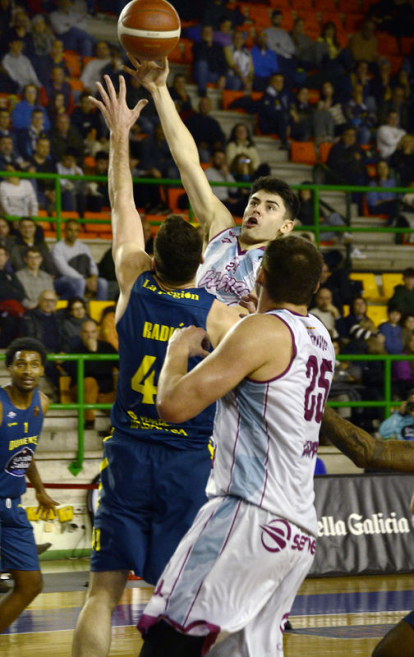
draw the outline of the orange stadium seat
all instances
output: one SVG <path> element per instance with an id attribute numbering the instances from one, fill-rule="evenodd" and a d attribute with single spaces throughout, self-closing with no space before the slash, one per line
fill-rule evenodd
<path id="1" fill-rule="evenodd" d="M 411 52 L 414 45 L 414 37 L 402 37 L 400 40 L 401 54 L 404 56 L 409 56 Z"/>
<path id="2" fill-rule="evenodd" d="M 294 7 L 296 12 L 300 15 L 303 9 L 304 10 L 311 12 L 313 9 L 313 5 L 312 0 L 295 0 Z"/>
<path id="3" fill-rule="evenodd" d="M 345 14 L 351 13 L 352 14 L 362 14 L 362 11 L 359 0 L 338 0 L 338 10 Z"/>
<path id="4" fill-rule="evenodd" d="M 356 32 L 359 28 L 364 20 L 364 16 L 361 14 L 352 14 L 344 13 L 344 19 L 345 29 L 348 34 Z"/>
<path id="5" fill-rule="evenodd" d="M 292 162 L 313 165 L 317 163 L 317 157 L 314 142 L 306 142 L 292 141 L 290 144 L 290 158 Z"/>
<path id="6" fill-rule="evenodd" d="M 377 33 L 378 45 L 378 50 L 380 55 L 393 56 L 399 56 L 400 54 L 397 38 L 392 35 L 384 32 Z"/>
<path id="7" fill-rule="evenodd" d="M 193 41 L 182 37 L 173 52 L 169 56 L 169 61 L 176 63 L 191 64 L 193 61 L 193 56 L 192 49 Z"/>
<path id="8" fill-rule="evenodd" d="M 264 28 L 271 26 L 271 14 L 272 10 L 269 6 L 263 5 L 253 5 L 246 3 L 240 3 L 239 7 L 244 17 L 254 21 L 255 25 Z"/>
<path id="9" fill-rule="evenodd" d="M 321 142 L 319 145 L 319 158 L 321 163 L 325 164 L 327 161 L 329 154 L 330 151 L 334 143 L 330 142 Z"/>
<path id="10" fill-rule="evenodd" d="M 70 86 L 73 91 L 83 92 L 84 88 L 83 82 L 80 79 L 76 78 L 68 78 L 68 82 Z"/>
<path id="11" fill-rule="evenodd" d="M 180 197 L 184 196 L 185 192 L 182 188 L 168 188 L 167 193 L 167 204 L 170 209 L 174 212 L 180 213 L 181 211 L 178 205 L 178 201 Z"/>
<path id="12" fill-rule="evenodd" d="M 77 52 L 69 50 L 65 50 L 63 54 L 64 59 L 67 67 L 69 71 L 70 77 L 79 78 L 81 74 L 80 56 Z"/>
<path id="13" fill-rule="evenodd" d="M 337 12 L 337 8 L 336 5 L 335 0 L 316 0 L 315 5 L 315 10 L 318 11 L 329 12 L 333 13 Z"/>

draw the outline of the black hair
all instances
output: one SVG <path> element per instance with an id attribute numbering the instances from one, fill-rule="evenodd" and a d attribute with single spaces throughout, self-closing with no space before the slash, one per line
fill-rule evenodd
<path id="1" fill-rule="evenodd" d="M 268 243 L 262 261 L 262 266 L 266 275 L 265 288 L 270 299 L 276 303 L 291 303 L 297 305 L 309 305 L 321 276 L 323 261 L 322 255 L 311 242 L 300 237 L 290 235 L 285 237 L 277 238 Z"/>
<path id="2" fill-rule="evenodd" d="M 227 143 L 234 142 L 236 143 L 236 132 L 238 127 L 241 126 L 245 127 L 247 134 L 246 138 L 248 146 L 254 146 L 254 142 L 251 136 L 251 133 L 249 128 L 247 124 L 243 122 L 239 122 L 234 125 L 232 129 Z"/>
<path id="3" fill-rule="evenodd" d="M 250 197 L 262 189 L 271 194 L 278 194 L 282 199 L 286 209 L 286 213 L 289 219 L 293 220 L 297 217 L 300 207 L 300 202 L 298 196 L 286 182 L 273 176 L 261 176 L 255 180 L 251 188 Z"/>
<path id="4" fill-rule="evenodd" d="M 34 338 L 27 337 L 23 337 L 14 340 L 9 346 L 6 352 L 5 359 L 6 367 L 10 367 L 13 362 L 15 354 L 20 351 L 31 351 L 35 352 L 39 354 L 41 358 L 42 365 L 45 366 L 46 362 L 47 351 L 43 345 L 40 341 Z"/>
<path id="5" fill-rule="evenodd" d="M 414 268 L 412 267 L 407 267 L 402 273 L 403 277 L 414 277 Z"/>
<path id="6" fill-rule="evenodd" d="M 81 303 L 86 312 L 87 311 L 87 307 L 85 299 L 81 297 L 75 296 L 70 298 L 69 297 L 65 311 L 67 316 L 70 316 L 70 314 L 72 307 L 75 303 Z"/>
<path id="7" fill-rule="evenodd" d="M 362 300 L 365 304 L 366 308 L 367 306 L 367 300 L 361 295 L 357 295 L 351 300 L 350 307 L 350 314 L 355 314 L 355 302 L 358 300 Z"/>
<path id="8" fill-rule="evenodd" d="M 202 240 L 197 230 L 190 224 L 178 215 L 173 215 L 168 216 L 162 223 L 154 241 L 154 256 L 156 263 L 156 273 L 162 279 L 173 281 L 176 283 L 187 283 L 194 277 L 200 262 L 202 250 Z"/>

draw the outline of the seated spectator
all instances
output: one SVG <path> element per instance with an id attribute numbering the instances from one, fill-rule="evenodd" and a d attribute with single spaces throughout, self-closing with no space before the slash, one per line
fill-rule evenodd
<path id="1" fill-rule="evenodd" d="M 404 348 L 406 348 L 408 343 L 411 339 L 414 333 L 414 314 L 406 314 L 401 317 L 400 323 L 402 330 L 403 336 L 403 340 Z"/>
<path id="2" fill-rule="evenodd" d="M 46 290 L 53 290 L 53 279 L 51 275 L 41 269 L 43 259 L 41 251 L 37 245 L 27 246 L 23 253 L 24 267 L 16 272 L 16 277 L 20 282 L 24 290 L 24 297 L 22 304 L 26 309 L 31 310 L 37 306 L 40 295 Z"/>
<path id="3" fill-rule="evenodd" d="M 56 306 L 57 298 L 53 289 L 42 291 L 39 296 L 37 306 L 33 309 L 26 312 L 22 323 L 21 332 L 22 336 L 34 338 L 40 341 L 44 346 L 48 353 L 58 353 L 62 351 L 62 340 L 60 320 L 56 312 Z M 58 388 L 59 380 L 59 371 L 54 361 L 47 361 L 45 369 L 46 375 L 56 389 Z"/>
<path id="4" fill-rule="evenodd" d="M 55 282 L 55 288 L 61 298 L 69 298 L 73 296 L 93 298 L 100 300 L 107 300 L 107 280 L 98 277 L 98 268 L 92 257 L 87 245 L 78 240 L 79 226 L 75 220 L 68 220 L 65 224 L 65 237 L 52 246 L 52 258 L 58 272 L 58 277 Z M 71 288 L 69 295 L 67 286 Z"/>
<path id="5" fill-rule="evenodd" d="M 369 70 L 368 62 L 361 60 L 355 65 L 354 70 L 351 70 L 350 77 L 352 88 L 356 85 L 361 85 L 363 89 L 363 99 L 367 105 L 369 110 L 376 112 L 377 108 L 375 99 L 373 95 L 372 82 L 372 76 Z"/>
<path id="6" fill-rule="evenodd" d="M 402 329 L 399 324 L 402 314 L 390 300 L 387 310 L 388 321 L 384 322 L 379 325 L 378 330 L 381 334 L 385 336 L 385 348 L 388 354 L 401 354 L 404 347 Z"/>
<path id="7" fill-rule="evenodd" d="M 100 81 L 103 68 L 110 63 L 110 51 L 107 41 L 101 40 L 96 44 L 95 51 L 95 57 L 88 62 L 83 70 L 80 78 L 85 90 L 95 96 L 96 91 L 96 81 Z"/>
<path id="8" fill-rule="evenodd" d="M 31 121 L 28 129 L 24 128 L 18 131 L 16 136 L 17 146 L 19 152 L 25 161 L 30 161 L 36 149 L 37 143 L 40 137 L 49 137 L 45 127 L 45 122 L 44 113 L 39 109 L 34 109 L 32 113 Z"/>
<path id="9" fill-rule="evenodd" d="M 58 115 L 63 114 L 68 114 L 67 108 L 65 102 L 65 98 L 64 94 L 59 92 L 54 97 L 52 103 L 48 105 L 47 109 L 49 118 L 52 126 L 55 126 Z"/>
<path id="10" fill-rule="evenodd" d="M 367 301 L 361 296 L 357 296 L 352 301 L 350 305 L 350 312 L 346 317 L 342 317 L 338 325 L 338 330 L 342 338 L 350 341 L 363 342 L 368 340 L 373 336 L 377 335 L 378 331 L 375 325 L 367 315 Z"/>
<path id="11" fill-rule="evenodd" d="M 398 144 L 396 149 L 391 157 L 390 164 L 399 176 L 401 186 L 408 187 L 410 183 L 414 182 L 414 135 L 408 134 L 403 136 Z"/>
<path id="12" fill-rule="evenodd" d="M 98 264 L 99 276 L 105 279 L 108 284 L 108 300 L 117 300 L 119 295 L 119 287 L 115 273 L 115 267 L 112 254 L 112 248 L 110 247 L 103 255 L 99 263 Z M 144 236 L 147 244 L 151 238 L 151 231 L 150 229 L 148 234 L 148 226 L 151 229 L 150 222 L 147 220 L 143 219 L 142 224 L 143 224 Z M 151 250 L 146 252 L 152 255 L 152 244 Z"/>
<path id="13" fill-rule="evenodd" d="M 229 166 L 230 173 L 236 182 L 252 184 L 255 178 L 253 165 L 248 154 L 240 153 L 234 157 Z M 247 205 L 248 197 L 250 193 L 250 187 L 244 188 L 233 188 L 230 204 L 230 210 L 233 215 L 242 217 L 245 209 Z"/>
<path id="14" fill-rule="evenodd" d="M 296 48 L 294 43 L 288 32 L 281 27 L 283 19 L 282 11 L 276 8 L 271 15 L 272 26 L 265 29 L 264 31 L 267 37 L 267 44 L 269 49 L 275 52 L 278 58 L 279 71 L 289 78 L 289 80 L 293 80 L 295 74 L 296 68 L 295 52 Z"/>
<path id="15" fill-rule="evenodd" d="M 339 401 L 343 402 L 350 401 L 361 401 L 361 396 L 358 390 L 362 377 L 361 367 L 358 362 L 339 360 L 335 360 L 334 373 L 328 399 L 330 401 Z M 352 416 L 352 407 L 339 407 L 335 410 L 340 416 L 351 421 L 356 421 Z M 339 338 L 332 341 L 337 357 L 341 352 L 341 344 Z"/>
<path id="16" fill-rule="evenodd" d="M 9 253 L 4 246 L 0 246 L 0 348 L 4 349 L 18 336 L 19 332 L 20 321 L 24 313 L 24 309 L 22 303 L 24 296 L 24 291 L 22 285 L 13 273 L 8 269 Z"/>
<path id="17" fill-rule="evenodd" d="M 80 133 L 84 140 L 98 143 L 97 147 L 99 151 L 99 141 L 103 136 L 104 132 L 101 120 L 90 100 L 90 94 L 87 92 L 83 92 L 80 97 L 78 105 L 71 116 L 71 123 Z M 87 148 L 85 145 L 85 154 L 94 156 L 96 153 L 87 152 Z"/>
<path id="18" fill-rule="evenodd" d="M 278 72 L 279 72 L 279 65 L 276 53 L 267 46 L 267 35 L 265 31 L 259 31 L 256 36 L 255 43 L 250 52 L 252 58 L 254 75 L 253 76 L 253 90 L 259 92 L 264 92 L 269 83 L 270 77 Z"/>
<path id="19" fill-rule="evenodd" d="M 414 440 L 414 390 L 408 391 L 406 400 L 402 402 L 401 407 L 388 418 L 382 422 L 379 428 L 379 432 L 382 438 L 386 439 L 407 440 Z"/>
<path id="20" fill-rule="evenodd" d="M 31 57 L 35 70 L 39 71 L 39 80 L 43 83 L 42 75 L 41 74 L 42 70 L 47 64 L 49 56 L 52 50 L 52 45 L 55 39 L 54 35 L 43 14 L 35 14 L 31 20 L 31 35 L 33 42 L 33 49 L 31 53 Z"/>
<path id="21" fill-rule="evenodd" d="M 14 144 L 12 136 L 6 136 L 8 135 L 0 137 L 0 170 L 6 170 L 7 166 L 12 166 L 16 170 L 25 170 L 29 167 L 29 162 L 23 159 Z"/>
<path id="22" fill-rule="evenodd" d="M 223 16 L 219 22 L 218 29 L 213 32 L 213 41 L 223 47 L 231 46 L 232 41 L 232 37 L 234 33 L 232 22 L 229 17 Z"/>
<path id="23" fill-rule="evenodd" d="M 0 137 L 7 136 L 13 138 L 12 126 L 11 121 L 11 115 L 9 110 L 5 108 L 0 108 Z"/>
<path id="24" fill-rule="evenodd" d="M 414 360 L 399 360 L 392 363 L 392 376 L 393 388 L 396 389 L 399 396 L 405 398 L 414 385 Z M 412 331 L 409 339 L 404 344 L 404 348 L 403 353 L 414 357 L 414 334 Z"/>
<path id="25" fill-rule="evenodd" d="M 326 287 L 320 287 L 315 296 L 315 305 L 310 308 L 309 312 L 317 317 L 324 324 L 333 339 L 338 337 L 338 332 L 336 328 L 336 322 L 340 317 L 340 311 L 332 303 L 332 293 L 330 289 Z"/>
<path id="26" fill-rule="evenodd" d="M 210 25 L 203 25 L 201 32 L 201 40 L 194 43 L 192 48 L 193 58 L 193 78 L 198 88 L 199 96 L 205 96 L 208 82 L 216 84 L 218 89 L 233 88 L 227 84 L 232 81 L 226 79 L 227 71 L 227 65 L 223 47 L 213 41 L 213 27 Z"/>
<path id="27" fill-rule="evenodd" d="M 110 403 L 115 400 L 115 374 L 118 364 L 113 361 L 84 361 L 84 400 L 85 404 Z M 111 344 L 98 339 L 98 327 L 95 321 L 86 319 L 83 323 L 78 337 L 72 338 L 68 353 L 95 354 L 116 354 L 117 352 Z M 70 393 L 73 401 L 77 401 L 77 364 L 73 361 L 64 362 L 64 368 L 71 378 L 71 384 Z M 86 410 L 84 416 L 85 420 L 84 429 L 93 429 L 95 424 L 95 410 Z"/>
<path id="28" fill-rule="evenodd" d="M 385 100 L 389 99 L 391 92 L 391 78 L 392 66 L 390 61 L 385 57 L 381 57 L 378 62 L 378 66 L 374 73 L 373 79 L 371 81 L 371 93 L 376 104 L 377 109 L 381 107 Z"/>
<path id="29" fill-rule="evenodd" d="M 308 70 L 314 66 L 315 48 L 315 43 L 310 37 L 305 34 L 305 21 L 302 17 L 297 17 L 294 22 L 294 24 L 290 35 L 295 46 L 295 56 L 297 60 L 297 65 L 302 68 Z"/>
<path id="30" fill-rule="evenodd" d="M 49 17 L 52 28 L 55 33 L 63 43 L 65 50 L 72 50 L 78 52 L 82 56 L 87 57 L 91 57 L 97 41 L 96 38 L 89 34 L 86 28 L 85 20 L 85 16 L 77 10 L 71 0 L 57 0 L 56 4 L 57 10 L 52 12 Z"/>
<path id="31" fill-rule="evenodd" d="M 399 210 L 396 192 L 389 192 L 385 191 L 386 187 L 394 187 L 398 186 L 396 180 L 392 177 L 389 166 L 386 160 L 380 160 L 376 166 L 377 175 L 374 181 L 370 181 L 369 185 L 375 187 L 382 187 L 384 191 L 374 191 L 366 193 L 366 199 L 369 210 L 372 214 L 384 214 L 388 216 L 390 224 L 395 219 Z"/>
<path id="32" fill-rule="evenodd" d="M 403 284 L 397 285 L 394 289 L 394 293 L 389 303 L 400 311 L 402 315 L 407 314 L 414 314 L 414 267 L 408 267 L 403 272 Z"/>
<path id="33" fill-rule="evenodd" d="M 350 279 L 351 269 L 349 263 L 345 260 L 340 252 L 335 249 L 325 254 L 320 281 L 320 286 L 329 288 L 332 293 L 332 299 L 333 305 L 337 307 L 342 316 L 343 313 L 343 304 L 350 304 L 355 297 L 361 293 L 362 287 L 361 281 L 355 281 Z M 336 254 L 335 260 L 331 257 Z"/>
<path id="34" fill-rule="evenodd" d="M 59 114 L 56 118 L 55 126 L 51 134 L 52 155 L 55 161 L 60 161 L 68 148 L 73 149 L 76 154 L 77 162 L 82 162 L 83 159 L 84 145 L 82 137 L 77 128 L 72 125 L 69 115 L 65 113 L 66 114 Z"/>
<path id="35" fill-rule="evenodd" d="M 344 115 L 349 124 L 354 126 L 356 130 L 357 142 L 360 145 L 366 145 L 371 143 L 373 130 L 376 122 L 376 116 L 369 108 L 364 99 L 364 90 L 362 84 L 355 83 L 353 87 L 350 100 L 344 104 Z"/>
<path id="36" fill-rule="evenodd" d="M 360 29 L 353 34 L 349 42 L 348 47 L 354 62 L 365 61 L 370 65 L 376 64 L 378 57 L 378 40 L 375 34 L 376 27 L 375 22 L 367 18 L 363 23 Z"/>
<path id="37" fill-rule="evenodd" d="M 14 105 L 11 115 L 13 130 L 14 132 L 25 129 L 29 129 L 32 122 L 32 115 L 34 110 L 38 110 L 43 113 L 44 119 L 43 130 L 47 132 L 50 128 L 50 123 L 46 111 L 38 102 L 38 88 L 33 84 L 29 84 L 24 87 L 22 100 L 21 100 Z"/>
<path id="38" fill-rule="evenodd" d="M 346 184 L 353 185 L 365 185 L 367 181 L 367 173 L 365 163 L 365 156 L 364 152 L 356 142 L 356 131 L 354 127 L 346 124 L 343 129 L 340 140 L 334 144 L 329 153 L 327 161 L 327 166 L 333 174 L 328 177 L 328 181 L 333 183 L 342 181 Z M 353 201 L 358 203 L 361 211 L 362 195 L 353 191 L 352 196 Z"/>
<path id="39" fill-rule="evenodd" d="M 235 124 L 232 129 L 226 145 L 226 152 L 227 162 L 231 163 L 237 155 L 242 154 L 249 158 L 254 172 L 256 176 L 263 175 L 268 175 L 270 172 L 268 165 L 261 165 L 259 152 L 258 151 L 251 136 L 248 126 L 245 123 L 241 122 Z"/>
<path id="40" fill-rule="evenodd" d="M 186 76 L 181 73 L 177 73 L 174 77 L 172 86 L 170 89 L 170 93 L 179 114 L 184 121 L 193 113 L 193 109 L 191 99 L 187 92 L 186 86 L 187 82 Z"/>
<path id="41" fill-rule="evenodd" d="M 274 75 L 270 79 L 269 84 L 260 102 L 258 114 L 258 123 L 260 131 L 264 134 L 275 133 L 279 135 L 281 142 L 280 148 L 288 151 L 289 145 L 288 140 L 290 117 L 290 110 L 292 106 L 292 93 L 285 88 L 285 79 L 283 75 L 279 73 Z"/>
<path id="42" fill-rule="evenodd" d="M 413 91 L 408 71 L 400 68 L 398 72 L 393 76 L 391 82 L 392 88 L 399 87 L 403 90 L 404 94 L 404 99 L 411 105 L 413 101 Z"/>
<path id="43" fill-rule="evenodd" d="M 149 173 L 152 177 L 179 179 L 179 174 L 178 169 L 171 154 L 161 123 L 155 126 L 153 135 L 148 135 L 141 141 L 140 156 L 140 166 L 144 171 Z"/>
<path id="44" fill-rule="evenodd" d="M 5 247 L 8 253 L 10 253 L 11 248 L 14 242 L 14 238 L 11 234 L 11 230 L 9 222 L 5 218 L 0 216 L 0 246 Z M 12 271 L 12 267 L 10 265 L 10 272 Z"/>
<path id="45" fill-rule="evenodd" d="M 0 211 L 8 215 L 20 217 L 23 216 L 37 216 L 38 212 L 38 204 L 35 192 L 33 186 L 29 180 L 21 178 L 17 176 L 12 176 L 8 178 L 3 178 L 0 184 Z M 6 165 L 6 171 L 15 172 L 16 168 L 11 165 Z"/>
<path id="46" fill-rule="evenodd" d="M 24 45 L 23 54 L 30 58 L 34 49 L 34 44 L 31 32 L 31 25 L 29 16 L 26 10 L 21 6 L 16 6 L 13 12 L 13 17 L 11 23 L 12 30 L 16 37 L 22 40 Z"/>
<path id="47" fill-rule="evenodd" d="M 324 141 L 333 141 L 336 135 L 340 133 L 341 129 L 346 122 L 343 112 L 341 103 L 339 103 L 335 97 L 335 90 L 332 82 L 327 81 L 322 84 L 320 98 L 318 102 L 316 110 L 313 116 L 313 127 L 316 143 L 318 144 Z"/>
<path id="48" fill-rule="evenodd" d="M 79 336 L 82 325 L 86 319 L 90 319 L 87 312 L 86 301 L 80 297 L 71 297 L 68 300 L 67 308 L 63 309 L 61 324 L 62 344 L 62 348 L 64 352 L 69 352 L 72 338 Z"/>
<path id="49" fill-rule="evenodd" d="M 68 82 L 65 79 L 65 73 L 61 66 L 53 66 L 51 70 L 49 78 L 42 89 L 40 96 L 42 104 L 46 106 L 50 117 L 57 113 L 55 108 L 56 98 L 59 94 L 63 94 L 64 100 L 64 107 L 69 115 L 73 112 L 75 105 L 72 89 Z"/>
<path id="50" fill-rule="evenodd" d="M 42 270 L 54 276 L 56 272 L 49 250 L 44 240 L 41 228 L 36 226 L 36 222 L 28 216 L 21 218 L 18 223 L 11 252 L 11 259 L 14 270 L 17 271 L 25 267 L 24 255 L 28 247 L 37 246 L 39 249 L 42 257 L 42 261 L 40 266 Z"/>
<path id="51" fill-rule="evenodd" d="M 413 124 L 412 121 L 412 102 L 411 102 L 405 98 L 405 91 L 403 87 L 397 85 L 392 88 L 390 99 L 383 102 L 379 108 L 379 124 L 383 123 L 390 112 L 396 112 L 398 116 L 398 126 L 406 132 L 409 131 Z"/>
<path id="52" fill-rule="evenodd" d="M 94 212 L 100 212 L 104 206 L 106 207 L 110 206 L 107 181 L 92 181 L 87 183 L 86 188 L 86 210 Z M 109 156 L 105 151 L 98 151 L 95 156 L 95 166 L 84 172 L 88 175 L 108 176 Z"/>
<path id="53" fill-rule="evenodd" d="M 46 173 L 57 174 L 57 169 L 56 164 L 50 156 L 50 152 L 51 148 L 49 139 L 45 137 L 40 137 L 37 141 L 35 150 L 29 161 L 29 171 L 37 173 Z M 48 211 L 49 214 L 56 210 L 56 202 L 55 183 L 53 179 L 35 179 L 32 181 L 36 194 L 38 203 L 40 208 Z"/>
<path id="54" fill-rule="evenodd" d="M 124 67 L 123 54 L 120 48 L 116 46 L 111 45 L 109 49 L 109 60 L 107 64 L 101 69 L 100 74 L 100 80 L 102 83 L 104 76 L 108 75 L 111 80 L 117 93 L 118 93 L 119 89 L 119 76 L 122 74 L 125 78 L 125 74 L 123 68 Z M 130 81 L 128 78 L 128 83 Z"/>
<path id="55" fill-rule="evenodd" d="M 65 79 L 70 77 L 70 73 L 64 56 L 64 46 L 62 40 L 54 38 L 50 52 L 43 62 L 40 70 L 39 68 L 39 77 L 43 85 L 49 82 L 52 70 L 56 65 L 63 69 Z"/>
<path id="56" fill-rule="evenodd" d="M 315 63 L 321 72 L 320 78 L 322 82 L 341 79 L 341 86 L 344 87 L 346 83 L 346 73 L 352 68 L 352 60 L 348 50 L 342 49 L 337 37 L 337 28 L 335 23 L 331 21 L 327 21 L 322 25 L 320 37 L 316 40 L 315 47 Z"/>
<path id="57" fill-rule="evenodd" d="M 228 87 L 234 90 L 244 90 L 248 92 L 252 91 L 252 86 L 254 71 L 252 56 L 245 46 L 245 38 L 242 32 L 235 31 L 232 38 L 232 44 L 224 48 L 224 52 L 227 65 L 227 80 L 230 81 Z"/>
<path id="58" fill-rule="evenodd" d="M 99 328 L 99 339 L 112 345 L 114 349 L 118 352 L 119 348 L 119 340 L 118 335 L 116 330 L 115 317 L 115 305 L 111 305 L 103 309 L 100 321 Z"/>
<path id="59" fill-rule="evenodd" d="M 62 178 L 60 179 L 62 203 L 62 210 L 72 212 L 77 211 L 80 216 L 83 216 L 85 208 L 86 201 L 85 197 L 84 184 L 83 180 L 75 180 Z M 62 155 L 62 159 L 57 164 L 57 171 L 61 176 L 66 175 L 74 175 L 83 176 L 83 171 L 76 163 L 76 151 L 69 146 Z"/>
<path id="60" fill-rule="evenodd" d="M 38 78 L 31 62 L 23 53 L 24 42 L 15 34 L 11 33 L 8 37 L 8 43 L 9 49 L 7 53 L 3 58 L 1 62 L 2 67 L 14 82 L 19 85 L 19 90 L 21 93 L 26 85 L 32 84 L 39 88 L 41 87 L 41 83 Z"/>
<path id="61" fill-rule="evenodd" d="M 377 129 L 377 148 L 382 158 L 389 159 L 394 153 L 401 142 L 402 139 L 406 133 L 406 131 L 399 127 L 399 122 L 398 113 L 394 111 L 391 111 L 386 118 L 386 122 Z"/>
<path id="62" fill-rule="evenodd" d="M 213 154 L 211 161 L 211 166 L 206 169 L 206 176 L 209 182 L 236 182 L 230 172 L 226 157 L 225 151 L 217 149 Z M 224 205 L 228 208 L 235 202 L 236 189 L 223 186 L 213 186 L 212 191 L 216 197 L 220 199 Z"/>
<path id="63" fill-rule="evenodd" d="M 195 141 L 199 151 L 200 158 L 202 162 L 208 162 L 212 154 L 215 149 L 224 147 L 225 139 L 224 133 L 220 125 L 216 119 L 210 115 L 212 107 L 209 97 L 202 97 L 199 102 L 197 113 L 191 115 L 186 122 L 187 127 L 191 133 Z"/>
<path id="64" fill-rule="evenodd" d="M 309 91 L 307 87 L 303 87 L 299 89 L 294 97 L 290 110 L 290 136 L 293 140 L 300 141 L 308 141 L 313 135 L 313 117 L 314 111 L 309 102 Z"/>

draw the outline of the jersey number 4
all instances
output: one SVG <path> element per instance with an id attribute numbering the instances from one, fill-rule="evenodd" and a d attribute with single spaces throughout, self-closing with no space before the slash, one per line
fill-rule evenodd
<path id="1" fill-rule="evenodd" d="M 319 369 L 318 359 L 314 356 L 310 356 L 306 366 L 306 377 L 310 379 L 310 383 L 305 392 L 304 409 L 304 417 L 306 421 L 312 421 L 314 418 L 317 423 L 321 422 L 327 397 L 329 392 L 330 383 L 326 376 L 327 373 L 332 373 L 332 362 L 323 358 Z M 318 391 L 314 391 L 317 386 Z"/>
<path id="2" fill-rule="evenodd" d="M 142 399 L 141 403 L 146 404 L 154 404 L 157 391 L 157 387 L 154 381 L 156 372 L 155 365 L 156 357 L 147 355 L 142 360 L 140 365 L 131 380 L 131 389 L 142 394 Z"/>

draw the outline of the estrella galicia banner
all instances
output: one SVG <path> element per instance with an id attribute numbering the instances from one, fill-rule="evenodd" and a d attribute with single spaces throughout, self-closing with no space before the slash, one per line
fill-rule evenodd
<path id="1" fill-rule="evenodd" d="M 408 474 L 381 474 L 325 476 L 315 478 L 316 507 L 318 518 L 318 536 L 315 559 L 309 576 L 339 576 L 361 574 L 404 573 L 414 571 L 414 534 L 409 506 L 414 490 L 414 475 Z"/>

